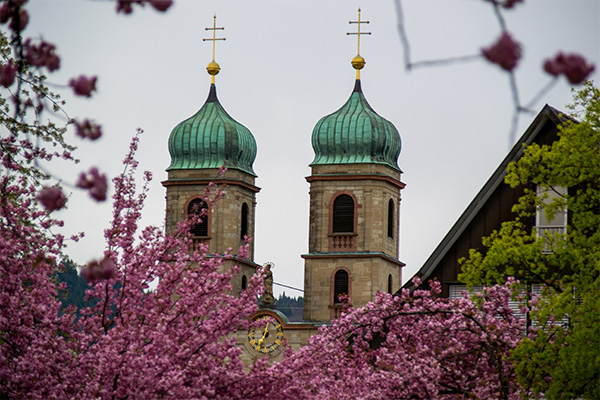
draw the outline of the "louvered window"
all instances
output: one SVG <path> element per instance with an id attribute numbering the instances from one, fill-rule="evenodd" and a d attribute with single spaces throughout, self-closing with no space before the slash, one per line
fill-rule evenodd
<path id="1" fill-rule="evenodd" d="M 201 220 L 202 221 L 196 224 L 190 229 L 190 233 L 194 236 L 199 237 L 204 237 L 208 236 L 208 215 L 202 215 Z M 202 213 L 202 211 L 207 209 L 207 204 L 200 199 L 194 199 L 189 203 L 188 208 L 188 215 L 193 214 L 198 214 Z"/>
<path id="2" fill-rule="evenodd" d="M 333 210 L 332 233 L 354 233 L 354 202 L 351 196 L 344 194 L 340 194 L 334 201 Z"/>
<path id="3" fill-rule="evenodd" d="M 543 254 L 549 254 L 553 253 L 553 248 L 558 245 L 562 237 L 566 236 L 567 228 L 567 212 L 566 207 L 562 210 L 555 212 L 552 219 L 547 218 L 545 207 L 539 207 L 536 213 L 536 233 L 539 238 L 544 238 L 544 247 L 542 251 Z M 559 186 L 549 188 L 538 185 L 536 188 L 537 195 L 545 205 L 549 205 L 563 198 L 567 195 L 567 189 Z"/>
<path id="4" fill-rule="evenodd" d="M 472 295 L 479 292 L 483 292 L 483 286 L 477 285 L 473 286 L 469 289 L 466 285 L 450 285 L 449 290 L 449 298 L 461 298 L 464 291 L 468 291 L 469 295 Z M 518 300 L 514 300 L 510 299 L 508 303 L 509 307 L 517 318 L 524 319 L 526 318 L 526 314 L 520 312 L 520 303 Z"/>
<path id="5" fill-rule="evenodd" d="M 392 199 L 389 200 L 388 209 L 388 218 L 387 235 L 390 239 L 394 237 L 395 224 L 394 219 L 394 203 Z"/>
<path id="6" fill-rule="evenodd" d="M 450 285 L 449 290 L 449 296 L 451 299 L 455 298 L 459 298 L 463 297 L 463 293 L 464 291 L 468 291 L 469 295 L 473 295 L 474 294 L 482 291 L 484 287 L 479 285 L 473 286 L 469 289 L 466 285 Z"/>
<path id="7" fill-rule="evenodd" d="M 340 270 L 335 273 L 334 279 L 334 304 L 340 304 L 339 295 L 349 295 L 349 279 L 348 272 L 344 270 Z"/>
<path id="8" fill-rule="evenodd" d="M 545 285 L 541 284 L 532 284 L 531 287 L 531 292 L 532 296 L 540 296 L 542 297 L 546 295 L 544 290 L 549 290 L 551 289 L 546 289 Z M 560 321 L 556 321 L 557 324 L 562 326 L 567 327 L 569 323 L 569 319 L 568 315 L 563 315 Z M 531 326 L 535 326 L 539 325 L 538 320 L 533 318 L 532 317 Z"/>
<path id="9" fill-rule="evenodd" d="M 240 238 L 243 239 L 247 234 L 248 236 L 248 207 L 247 203 L 243 203 L 242 205 L 241 212 L 241 221 L 240 225 L 241 227 Z"/>

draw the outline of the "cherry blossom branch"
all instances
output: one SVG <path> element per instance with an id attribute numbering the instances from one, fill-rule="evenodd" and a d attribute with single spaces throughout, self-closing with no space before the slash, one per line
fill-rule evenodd
<path id="1" fill-rule="evenodd" d="M 544 64 L 544 71 L 554 78 L 534 95 L 524 106 L 520 101 L 519 91 L 514 74 L 514 70 L 521 56 L 522 46 L 512 38 L 507 29 L 502 9 L 511 9 L 524 0 L 481 0 L 490 3 L 500 29 L 500 37 L 496 43 L 488 47 L 482 49 L 479 55 L 462 56 L 422 61 L 412 61 L 409 40 L 405 29 L 404 14 L 401 0 L 394 0 L 397 19 L 397 30 L 402 46 L 405 70 L 409 71 L 415 68 L 438 66 L 481 60 L 483 56 L 491 63 L 498 65 L 509 74 L 509 85 L 513 106 L 513 113 L 509 135 L 509 149 L 514 144 L 518 127 L 519 115 L 524 112 L 533 112 L 529 109 L 542 98 L 556 84 L 558 75 L 564 75 L 571 84 L 581 84 L 594 71 L 595 66 L 589 63 L 581 56 L 577 54 L 565 54 L 560 52 L 555 56 L 546 60 Z"/>

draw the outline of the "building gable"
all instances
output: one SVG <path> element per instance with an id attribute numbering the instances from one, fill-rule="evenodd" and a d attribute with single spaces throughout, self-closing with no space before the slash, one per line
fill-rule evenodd
<path id="1" fill-rule="evenodd" d="M 482 250 L 482 237 L 488 236 L 495 230 L 499 230 L 503 221 L 513 220 L 516 216 L 512 211 L 513 206 L 523 194 L 525 187 L 512 188 L 504 183 L 507 168 L 510 163 L 519 159 L 523 154 L 524 148 L 532 143 L 549 144 L 557 139 L 558 126 L 568 119 L 565 114 L 546 104 L 521 137 L 459 218 L 420 269 L 415 275 L 425 283 L 434 279 L 442 282 L 442 296 L 448 297 L 450 284 L 458 283 L 458 275 L 460 271 L 459 259 L 468 256 L 470 249 Z M 416 289 L 411 279 L 403 287 L 412 290 Z"/>

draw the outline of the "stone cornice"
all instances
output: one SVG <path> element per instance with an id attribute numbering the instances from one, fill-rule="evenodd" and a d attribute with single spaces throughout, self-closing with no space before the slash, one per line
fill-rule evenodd
<path id="1" fill-rule="evenodd" d="M 388 255 L 384 253 L 376 252 L 324 252 L 322 253 L 316 253 L 304 254 L 300 256 L 304 259 L 320 259 L 343 258 L 380 258 L 393 263 L 404 268 L 405 264 L 397 259 Z"/>
<path id="2" fill-rule="evenodd" d="M 203 185 L 207 185 L 212 182 L 216 185 L 234 185 L 243 187 L 257 194 L 261 189 L 254 185 L 248 183 L 242 180 L 234 179 L 229 179 L 195 178 L 187 179 L 170 179 L 161 182 L 164 187 L 175 186 Z"/>
<path id="3" fill-rule="evenodd" d="M 317 175 L 311 175 L 305 178 L 310 183 L 318 181 L 343 181 L 366 180 L 371 180 L 382 181 L 387 182 L 395 186 L 400 189 L 404 189 L 405 184 L 399 180 L 389 176 L 377 174 L 321 174 Z"/>

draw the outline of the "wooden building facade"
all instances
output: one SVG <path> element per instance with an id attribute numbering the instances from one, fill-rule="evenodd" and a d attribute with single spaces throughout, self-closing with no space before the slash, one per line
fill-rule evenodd
<path id="1" fill-rule="evenodd" d="M 557 139 L 558 128 L 567 118 L 565 114 L 546 104 L 489 179 L 416 274 L 426 286 L 430 280 L 436 280 L 442 283 L 442 297 L 448 297 L 457 292 L 456 287 L 465 287 L 458 279 L 460 268 L 459 260 L 464 257 L 468 257 L 470 249 L 482 250 L 482 238 L 488 236 L 495 230 L 499 230 L 504 221 L 512 220 L 517 216 L 512 211 L 512 207 L 524 193 L 525 186 L 513 188 L 504 183 L 507 168 L 510 163 L 519 159 L 523 154 L 524 148 L 531 143 L 550 144 Z M 411 279 L 403 286 L 411 290 L 415 288 Z M 535 218 L 530 221 L 525 221 L 531 229 L 536 223 Z"/>

